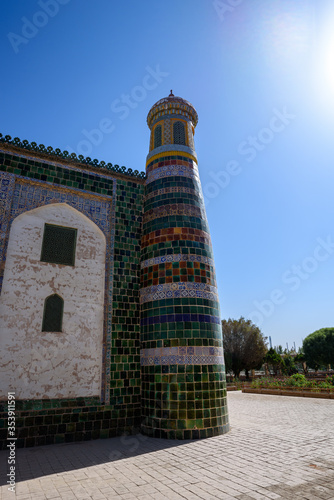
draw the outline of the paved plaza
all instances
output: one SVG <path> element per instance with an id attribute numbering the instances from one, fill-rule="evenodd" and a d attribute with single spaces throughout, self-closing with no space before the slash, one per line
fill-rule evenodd
<path id="1" fill-rule="evenodd" d="M 236 499 L 240 500 L 283 499 L 334 500 L 334 400 L 247 394 L 239 392 L 229 392 L 228 397 L 231 431 L 225 435 L 198 441 L 170 441 L 148 438 L 141 435 L 80 443 L 55 445 L 17 450 L 17 477 L 16 494 L 7 490 L 5 474 L 8 455 L 7 451 L 0 452 L 1 465 L 1 500 L 40 500 L 44 499 L 81 500 L 100 500 L 107 499 L 132 500 Z"/>

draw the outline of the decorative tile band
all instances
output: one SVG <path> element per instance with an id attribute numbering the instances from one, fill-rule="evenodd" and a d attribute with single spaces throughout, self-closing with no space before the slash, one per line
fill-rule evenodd
<path id="1" fill-rule="evenodd" d="M 167 178 L 158 179 L 145 186 L 145 192 L 147 196 L 152 192 L 156 192 L 158 189 L 174 187 L 184 187 L 193 189 L 199 193 L 197 194 L 203 193 L 201 188 L 199 179 L 197 180 L 185 177 L 179 178 L 181 177 L 171 177 Z"/>
<path id="2" fill-rule="evenodd" d="M 163 162 L 165 163 L 162 164 L 167 164 L 165 162 L 170 161 L 171 161 L 175 162 L 176 160 L 189 161 L 194 161 L 197 165 L 197 161 L 196 158 L 189 154 L 185 152 L 176 151 L 172 151 L 170 152 L 166 152 L 154 155 L 151 159 L 150 163 L 147 164 L 146 168 L 148 168 L 152 165 L 156 163 L 160 163 Z"/>
<path id="3" fill-rule="evenodd" d="M 209 315 L 201 314 L 167 314 L 165 315 L 155 316 L 146 318 L 142 318 L 141 322 L 141 326 L 166 323 L 177 322 L 193 322 L 206 323 L 221 324 L 221 319 L 218 317 Z"/>
<path id="4" fill-rule="evenodd" d="M 223 348 L 200 346 L 187 347 L 187 346 L 178 347 L 164 348 L 142 349 L 141 352 L 141 366 L 158 365 L 179 365 L 183 364 L 188 365 L 202 365 L 204 364 L 209 365 L 218 364 L 225 365 Z"/>
<path id="5" fill-rule="evenodd" d="M 149 172 L 145 183 L 148 184 L 158 179 L 173 176 L 179 176 L 191 178 L 199 182 L 199 177 L 197 171 L 192 168 L 188 166 L 174 165 L 169 165 L 171 166 L 166 166 L 158 168 L 152 172 Z"/>
<path id="6" fill-rule="evenodd" d="M 190 194 L 195 196 L 199 196 L 199 194 L 196 190 L 186 187 L 167 187 L 169 188 L 164 188 L 156 190 L 151 192 L 145 196 L 144 201 L 145 202 L 150 199 L 164 194 L 177 193 L 183 193 Z"/>
<path id="7" fill-rule="evenodd" d="M 197 161 L 197 156 L 195 151 L 187 146 L 181 145 L 177 145 L 178 151 L 175 150 L 175 144 L 166 144 L 154 149 L 148 154 L 146 159 L 147 163 L 151 163 L 152 159 L 168 155 L 171 156 L 177 156 L 175 155 L 182 156 L 186 156 L 191 158 L 195 161 Z"/>
<path id="8" fill-rule="evenodd" d="M 148 210 L 144 215 L 143 219 L 143 223 L 149 222 L 158 218 L 171 216 L 175 215 L 196 217 L 201 219 L 207 221 L 206 217 L 206 213 L 204 208 L 202 209 L 198 207 L 192 205 L 178 204 L 174 203 L 169 205 L 163 205 L 163 206 Z"/>
<path id="9" fill-rule="evenodd" d="M 196 262 L 206 264 L 214 267 L 214 260 L 208 257 L 192 254 L 189 255 L 185 254 L 171 254 L 148 259 L 141 263 L 141 268 L 143 269 L 147 267 L 163 263 L 170 262 Z"/>
<path id="10" fill-rule="evenodd" d="M 202 298 L 215 301 L 218 301 L 218 291 L 216 287 L 205 283 L 183 282 L 178 282 L 174 283 L 168 283 L 150 286 L 140 290 L 140 303 L 142 303 L 169 298 L 183 298 L 181 297 Z"/>
<path id="11" fill-rule="evenodd" d="M 202 230 L 198 229 L 183 227 L 176 227 L 174 228 L 169 228 L 159 229 L 143 236 L 142 239 L 142 249 L 150 245 L 157 244 L 162 242 L 180 240 L 196 241 L 207 245 L 211 246 L 211 240 L 210 235 L 206 232 Z"/>
<path id="12" fill-rule="evenodd" d="M 215 275 L 203 270 L 201 275 L 194 275 L 193 270 L 191 269 L 184 273 L 180 274 L 176 272 L 174 275 L 169 275 L 169 270 L 159 272 L 159 277 L 155 278 L 145 275 L 141 280 L 141 285 L 146 289 L 152 286 L 157 286 L 161 284 L 169 284 L 182 283 L 184 284 L 189 282 L 195 284 L 201 284 L 206 283 L 209 285 L 216 287 Z M 211 292 L 197 291 L 190 291 L 185 289 L 181 291 L 175 290 L 168 292 L 157 292 L 146 301 L 144 299 L 142 303 L 172 298 L 197 298 L 209 300 L 218 302 L 218 298 L 214 296 Z"/>
<path id="13" fill-rule="evenodd" d="M 198 168 L 196 163 L 190 159 L 183 159 L 185 160 L 177 159 L 176 158 L 172 160 L 161 161 L 150 164 L 151 165 L 146 168 L 147 173 L 155 171 L 155 170 L 164 166 L 170 166 L 174 164 L 180 165 L 181 166 L 185 166 L 193 169 L 197 169 Z"/>
<path id="14" fill-rule="evenodd" d="M 144 349 L 140 349 L 140 355 L 144 357 L 151 356 L 159 356 L 182 355 L 204 355 L 208 356 L 210 355 L 223 356 L 224 352 L 222 347 L 206 346 L 177 346 L 173 347 L 164 347 Z"/>

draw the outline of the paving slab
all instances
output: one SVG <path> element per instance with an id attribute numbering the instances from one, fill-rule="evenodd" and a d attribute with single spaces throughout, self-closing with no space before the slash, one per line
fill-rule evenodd
<path id="1" fill-rule="evenodd" d="M 313 500 L 334 500 L 334 400 L 250 394 L 235 392 L 228 392 L 228 400 L 231 428 L 229 434 L 198 441 L 172 441 L 149 438 L 141 435 L 78 443 L 72 443 L 16 450 L 16 493 L 8 491 L 6 475 L 8 471 L 8 454 L 6 450 L 0 452 L 0 500 L 7 500 L 152 500 L 207 500 L 211 499 L 230 500 L 308 499 Z"/>

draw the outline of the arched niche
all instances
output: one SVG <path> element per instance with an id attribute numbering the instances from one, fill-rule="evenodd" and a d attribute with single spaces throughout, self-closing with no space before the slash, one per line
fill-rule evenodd
<path id="1" fill-rule="evenodd" d="M 0 329 L 0 398 L 5 399 L 9 390 L 15 391 L 17 399 L 65 398 L 99 396 L 101 392 L 106 248 L 106 238 L 98 226 L 80 212 L 65 203 L 54 203 L 20 214 L 12 223 L 9 238 L 0 307 L 1 324 Z M 73 266 L 41 261 L 44 233 L 46 224 L 76 230 L 75 260 Z M 43 331 L 43 316 L 45 312 L 45 298 L 58 295 L 63 300 L 62 323 L 61 332 Z"/>

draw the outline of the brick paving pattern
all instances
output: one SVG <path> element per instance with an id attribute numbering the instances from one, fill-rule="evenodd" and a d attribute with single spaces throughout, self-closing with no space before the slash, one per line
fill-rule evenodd
<path id="1" fill-rule="evenodd" d="M 5 475 L 8 451 L 0 452 L 1 481 L 0 500 L 40 500 L 44 499 L 81 500 L 101 500 L 106 499 L 129 500 L 194 500 L 229 499 L 248 500 L 281 499 L 334 500 L 334 404 L 332 400 L 247 394 L 236 392 L 228 394 L 231 430 L 228 434 L 198 441 L 172 441 L 155 439 L 140 435 L 86 442 L 47 446 L 17 450 L 17 479 L 16 494 L 7 490 Z"/>

